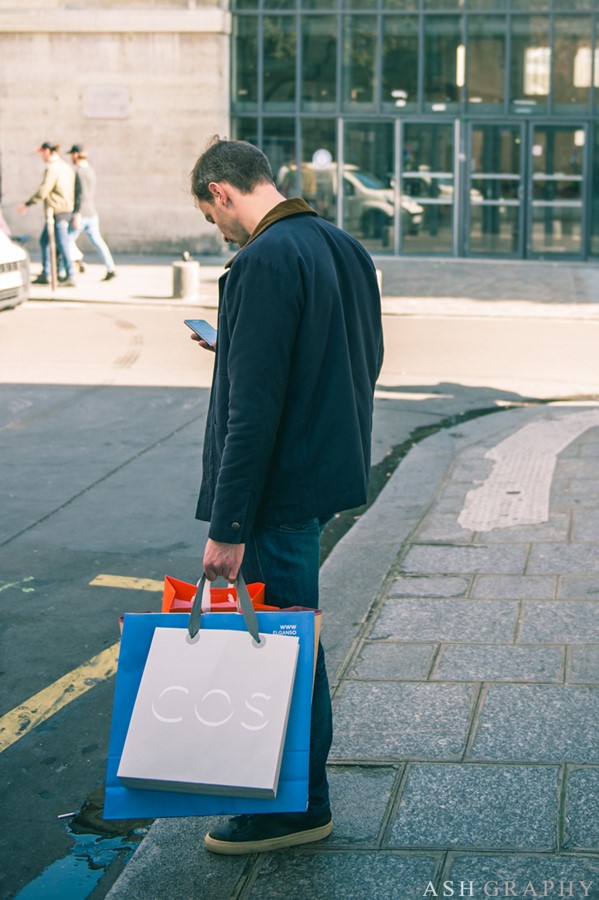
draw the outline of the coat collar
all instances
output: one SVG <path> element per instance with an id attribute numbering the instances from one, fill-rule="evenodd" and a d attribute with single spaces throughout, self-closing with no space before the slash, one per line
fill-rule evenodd
<path id="1" fill-rule="evenodd" d="M 291 198 L 283 201 L 278 204 L 269 211 L 258 224 L 242 248 L 230 259 L 225 264 L 224 268 L 229 268 L 237 257 L 238 254 L 270 226 L 281 219 L 295 215 L 307 213 L 317 215 L 316 211 L 309 206 L 302 198 Z"/>

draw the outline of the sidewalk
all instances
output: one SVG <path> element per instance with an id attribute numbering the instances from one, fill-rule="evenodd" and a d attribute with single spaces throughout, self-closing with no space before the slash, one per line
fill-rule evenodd
<path id="1" fill-rule="evenodd" d="M 375 257 L 375 263 L 381 274 L 384 313 L 398 315 L 446 315 L 599 318 L 599 263 L 569 263 L 410 258 Z M 218 300 L 218 281 L 228 257 L 200 257 L 200 285 L 198 293 L 185 299 L 173 299 L 173 257 L 121 255 L 117 260 L 118 277 L 108 282 L 102 281 L 105 271 L 97 262 L 87 263 L 85 272 L 77 276 L 77 288 L 58 287 L 54 294 L 48 286 L 31 285 L 31 299 L 56 302 L 118 303 L 150 306 L 171 303 L 176 306 L 216 308 Z M 33 273 L 40 270 L 39 262 L 33 262 Z"/>
<path id="2" fill-rule="evenodd" d="M 599 405 L 563 404 L 498 412 L 441 432 L 411 449 L 375 503 L 331 553 L 322 570 L 323 629 L 334 693 L 336 733 L 329 766 L 336 829 L 328 840 L 296 850 L 246 857 L 216 857 L 203 850 L 202 838 L 210 819 L 157 820 L 109 894 L 111 900 L 294 898 L 298 900 L 404 900 L 440 896 L 599 897 L 599 559 L 596 546 L 599 539 Z"/>
<path id="3" fill-rule="evenodd" d="M 335 704 L 335 734 L 330 771 L 335 830 L 328 840 L 296 850 L 248 857 L 216 857 L 204 851 L 201 840 L 212 819 L 158 819 L 107 896 L 121 900 L 263 900 L 416 900 L 421 897 L 588 897 L 599 900 L 599 582 L 598 403 L 523 407 L 476 418 L 427 438 L 409 452 L 371 508 L 337 545 L 320 571 L 324 637 Z M 375 259 L 383 280 L 383 308 L 386 315 L 599 318 L 599 265 L 593 264 Z M 32 287 L 33 301 L 82 302 L 215 307 L 223 259 L 200 259 L 200 296 L 187 301 L 172 299 L 172 258 L 123 257 L 117 260 L 119 277 L 105 284 L 101 266 L 90 264 L 74 289 Z"/>

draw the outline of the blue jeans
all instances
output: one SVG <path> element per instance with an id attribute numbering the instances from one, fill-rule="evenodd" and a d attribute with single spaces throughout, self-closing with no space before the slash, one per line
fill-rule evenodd
<path id="1" fill-rule="evenodd" d="M 247 583 L 262 582 L 266 585 L 265 600 L 266 604 L 284 608 L 297 605 L 317 609 L 319 601 L 320 536 L 326 522 L 313 518 L 296 523 L 281 525 L 263 525 L 255 527 L 246 545 L 242 568 L 243 575 Z M 309 812 L 321 813 L 329 810 L 329 791 L 326 770 L 326 762 L 332 741 L 332 709 L 323 648 L 319 645 L 312 704 L 310 750 L 309 793 Z"/>
<path id="2" fill-rule="evenodd" d="M 101 259 L 108 271 L 112 271 L 116 268 L 113 258 L 109 249 L 101 234 L 99 224 L 99 217 L 97 216 L 81 217 L 81 227 L 78 229 L 71 228 L 71 236 L 76 242 L 81 232 L 86 233 L 90 241 L 97 251 Z"/>
<path id="3" fill-rule="evenodd" d="M 75 273 L 74 265 L 71 259 L 69 237 L 69 225 L 68 218 L 57 218 L 55 220 L 55 236 L 57 257 L 64 261 L 67 276 L 71 278 Z M 40 236 L 40 243 L 42 259 L 43 273 L 49 279 L 51 272 L 48 228 L 46 224 Z"/>

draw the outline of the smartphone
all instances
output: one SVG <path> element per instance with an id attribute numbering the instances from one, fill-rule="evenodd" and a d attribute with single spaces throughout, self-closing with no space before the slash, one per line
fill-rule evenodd
<path id="1" fill-rule="evenodd" d="M 216 347 L 217 334 L 217 330 L 205 320 L 199 319 L 190 319 L 183 322 L 207 343 L 212 347 Z"/>

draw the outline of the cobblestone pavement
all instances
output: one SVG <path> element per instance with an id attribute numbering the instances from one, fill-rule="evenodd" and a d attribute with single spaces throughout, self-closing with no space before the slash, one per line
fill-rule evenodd
<path id="1" fill-rule="evenodd" d="M 477 300 L 526 300 L 536 303 L 599 303 L 599 266 L 595 263 L 573 263 L 542 261 L 449 259 L 444 260 L 407 258 L 399 259 L 376 257 L 376 264 L 383 274 L 383 289 L 385 295 L 430 298 L 469 298 Z"/>
<path id="2" fill-rule="evenodd" d="M 561 404 L 503 411 L 466 422 L 428 438 L 410 451 L 372 507 L 337 546 L 321 570 L 324 637 L 333 683 L 336 729 L 330 764 L 335 831 L 328 840 L 297 850 L 238 858 L 215 858 L 203 850 L 201 841 L 210 819 L 158 820 L 108 896 L 112 898 L 259 898 L 415 900 L 422 896 L 599 897 L 599 553 L 599 404 Z M 491 489 L 494 498 L 481 516 L 477 496 Z M 520 465 L 523 457 L 543 465 Z"/>

